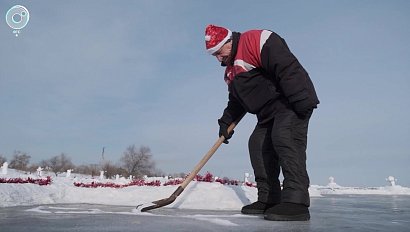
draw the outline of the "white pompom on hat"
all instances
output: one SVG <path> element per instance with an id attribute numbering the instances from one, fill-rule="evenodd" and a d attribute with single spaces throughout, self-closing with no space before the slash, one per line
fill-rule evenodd
<path id="1" fill-rule="evenodd" d="M 206 27 L 205 32 L 205 39 L 206 49 L 208 53 L 212 55 L 214 53 L 220 49 L 231 37 L 232 33 L 229 29 L 211 24 Z"/>

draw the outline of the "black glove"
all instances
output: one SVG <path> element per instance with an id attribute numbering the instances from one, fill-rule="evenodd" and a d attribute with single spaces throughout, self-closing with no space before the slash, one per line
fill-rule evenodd
<path id="1" fill-rule="evenodd" d="M 228 127 L 230 126 L 221 120 L 218 120 L 219 128 L 219 137 L 222 136 L 224 136 L 225 140 L 224 141 L 225 144 L 228 144 L 229 142 L 228 140 L 231 138 L 234 133 L 233 129 L 228 135 Z"/>

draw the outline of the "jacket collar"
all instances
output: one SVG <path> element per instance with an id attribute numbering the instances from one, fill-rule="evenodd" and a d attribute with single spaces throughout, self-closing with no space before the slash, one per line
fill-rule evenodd
<path id="1" fill-rule="evenodd" d="M 233 66 L 235 58 L 237 51 L 240 38 L 241 33 L 237 32 L 232 32 L 232 46 L 230 55 L 231 59 L 229 62 L 229 64 L 227 64 L 223 62 L 221 62 L 221 66 Z"/>

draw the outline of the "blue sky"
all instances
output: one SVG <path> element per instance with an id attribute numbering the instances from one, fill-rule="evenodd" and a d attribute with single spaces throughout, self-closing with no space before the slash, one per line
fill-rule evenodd
<path id="1" fill-rule="evenodd" d="M 204 47 L 204 29 L 207 24 L 216 24 L 241 32 L 251 29 L 270 29 L 284 37 L 293 52 L 308 71 L 316 87 L 321 103 L 311 119 L 308 138 L 308 169 L 312 184 L 327 184 L 329 176 L 333 176 L 338 184 L 349 186 L 383 186 L 388 175 L 396 176 L 400 185 L 410 186 L 408 171 L 410 160 L 409 86 L 410 42 L 410 1 L 237 1 L 233 2 L 176 0 L 168 1 L 6 1 L 0 2 L 0 97 L 0 153 L 10 159 L 15 149 L 30 154 L 32 163 L 66 152 L 76 164 L 99 163 L 103 146 L 106 158 L 116 163 L 130 144 L 150 146 L 158 167 L 166 173 L 189 172 L 216 141 L 218 129 L 217 121 L 227 103 L 227 87 L 223 80 L 223 69 L 214 58 L 206 54 Z M 247 115 L 236 130 L 230 144 L 222 146 L 203 169 L 221 177 L 242 178 L 244 172 L 252 173 L 247 150 L 247 140 L 256 123 L 254 115 Z M 30 21 L 17 38 L 5 22 L 6 10 L 17 4 L 23 5 L 30 11 Z"/>

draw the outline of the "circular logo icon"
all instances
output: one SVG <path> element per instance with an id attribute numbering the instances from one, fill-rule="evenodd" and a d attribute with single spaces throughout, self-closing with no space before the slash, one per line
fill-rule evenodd
<path id="1" fill-rule="evenodd" d="M 29 11 L 23 6 L 19 5 L 15 5 L 7 11 L 6 17 L 6 21 L 7 23 L 12 29 L 19 30 L 25 27 L 27 24 L 29 20 Z"/>

